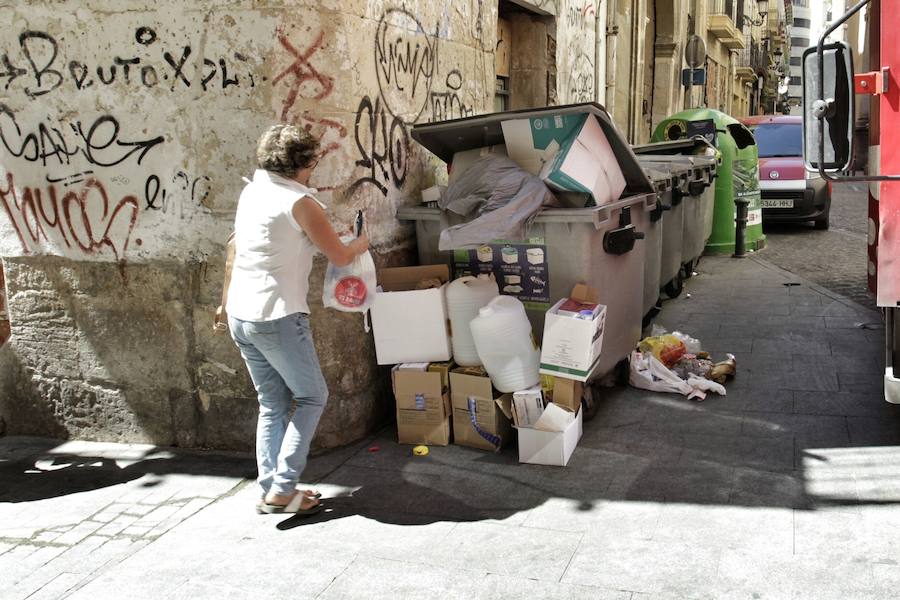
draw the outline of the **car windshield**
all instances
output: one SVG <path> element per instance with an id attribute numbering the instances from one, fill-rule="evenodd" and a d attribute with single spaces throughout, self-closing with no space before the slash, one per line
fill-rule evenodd
<path id="1" fill-rule="evenodd" d="M 752 130 L 757 142 L 759 155 L 760 158 L 777 157 L 797 157 L 802 156 L 802 125 L 797 123 L 789 124 L 762 124 L 757 126 Z"/>

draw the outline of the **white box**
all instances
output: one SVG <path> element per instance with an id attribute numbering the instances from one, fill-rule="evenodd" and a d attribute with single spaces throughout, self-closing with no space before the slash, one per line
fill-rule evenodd
<path id="1" fill-rule="evenodd" d="M 523 463 L 557 466 L 566 466 L 582 435 L 582 411 L 579 410 L 575 418 L 563 432 L 547 432 L 529 428 L 519 428 L 518 433 L 519 461 Z"/>
<path id="2" fill-rule="evenodd" d="M 515 425 L 523 427 L 530 427 L 534 425 L 540 417 L 544 409 L 542 387 L 539 385 L 529 389 L 515 392 L 512 395 L 513 399 L 514 417 Z"/>
<path id="3" fill-rule="evenodd" d="M 371 319 L 378 365 L 384 365 L 413 362 L 437 362 L 450 360 L 452 356 L 445 296 L 446 283 L 449 279 L 449 269 L 447 265 L 389 268 L 378 271 L 378 279 L 383 291 L 377 292 L 371 311 Z M 435 278 L 443 283 L 441 288 L 418 290 L 414 288 L 420 281 Z"/>
<path id="4" fill-rule="evenodd" d="M 592 321 L 557 314 L 558 309 L 569 299 L 565 298 L 558 302 L 546 313 L 539 372 L 583 382 L 588 380 L 600 358 L 607 311 L 606 306 L 602 306 L 600 313 Z M 571 298 L 588 302 L 596 302 L 596 291 L 580 283 L 573 292 Z"/>

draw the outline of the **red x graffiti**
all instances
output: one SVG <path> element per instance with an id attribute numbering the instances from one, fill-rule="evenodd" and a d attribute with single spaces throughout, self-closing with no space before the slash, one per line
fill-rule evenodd
<path id="1" fill-rule="evenodd" d="M 289 75 L 294 77 L 289 93 L 284 102 L 281 120 L 285 121 L 299 94 L 300 88 L 305 82 L 313 80 L 317 81 L 321 87 L 321 91 L 312 98 L 319 101 L 329 95 L 333 89 L 334 82 L 333 78 L 320 73 L 310 62 L 312 55 L 321 48 L 325 32 L 320 32 L 317 38 L 302 54 L 290 43 L 285 35 L 279 32 L 278 39 L 285 50 L 295 57 L 295 61 L 286 69 L 272 80 L 276 84 Z"/>

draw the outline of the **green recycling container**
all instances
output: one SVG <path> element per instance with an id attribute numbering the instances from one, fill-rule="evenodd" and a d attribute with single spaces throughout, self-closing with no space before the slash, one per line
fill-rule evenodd
<path id="1" fill-rule="evenodd" d="M 730 254 L 734 253 L 736 207 L 735 198 L 749 198 L 747 227 L 745 237 L 747 251 L 757 251 L 763 248 L 766 240 L 762 227 L 761 194 L 759 184 L 758 150 L 752 133 L 741 123 L 723 112 L 706 108 L 697 108 L 683 111 L 668 117 L 659 124 L 654 132 L 652 141 L 659 142 L 702 136 L 715 145 L 721 153 L 722 161 L 715 184 L 715 203 L 712 233 L 705 247 L 706 254 Z"/>

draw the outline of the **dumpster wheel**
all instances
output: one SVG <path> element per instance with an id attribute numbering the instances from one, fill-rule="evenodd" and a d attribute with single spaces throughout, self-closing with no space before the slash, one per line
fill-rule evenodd
<path id="1" fill-rule="evenodd" d="M 679 297 L 683 290 L 684 279 L 683 276 L 680 272 L 676 277 L 665 285 L 664 290 L 669 297 L 673 299 Z"/>
<path id="2" fill-rule="evenodd" d="M 582 416 L 584 421 L 589 421 L 595 417 L 598 409 L 598 405 L 597 392 L 592 385 L 584 385 L 581 402 L 582 404 Z"/>

